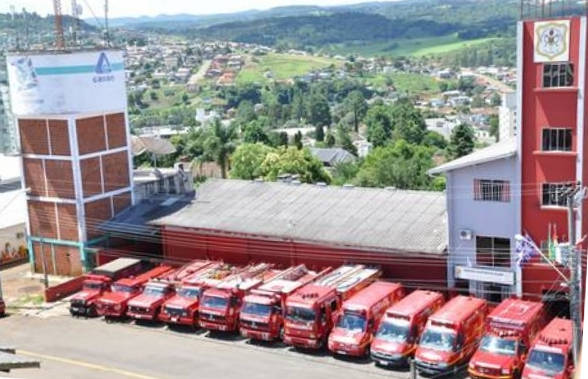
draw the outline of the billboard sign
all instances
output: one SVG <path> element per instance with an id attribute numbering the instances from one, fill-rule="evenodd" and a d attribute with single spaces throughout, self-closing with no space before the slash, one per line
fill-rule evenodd
<path id="1" fill-rule="evenodd" d="M 455 268 L 455 278 L 465 280 L 470 280 L 507 285 L 514 285 L 515 281 L 515 276 L 513 271 L 507 270 L 498 270 L 494 268 L 458 266 L 457 266 Z"/>
<path id="2" fill-rule="evenodd" d="M 7 67 L 13 113 L 18 116 L 87 113 L 99 112 L 122 109 L 126 108 L 126 88 L 123 56 L 121 51 L 104 50 L 104 51 L 81 52 L 56 54 L 8 55 L 7 60 Z"/>

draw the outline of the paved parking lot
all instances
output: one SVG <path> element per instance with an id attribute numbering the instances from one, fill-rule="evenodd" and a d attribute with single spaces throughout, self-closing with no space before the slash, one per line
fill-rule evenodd
<path id="1" fill-rule="evenodd" d="M 57 315 L 54 309 L 52 317 L 43 317 L 15 315 L 0 320 L 0 327 L 3 344 L 17 347 L 18 353 L 37 358 L 41 361 L 41 370 L 30 369 L 14 371 L 10 376 L 22 378 L 103 378 L 124 377 L 147 378 L 185 378 L 190 377 L 211 378 L 281 378 L 306 379 L 335 377 L 344 378 L 409 378 L 408 371 L 391 371 L 378 368 L 368 360 L 335 359 L 327 353 L 302 353 L 281 345 L 267 344 L 253 344 L 236 336 L 227 337 L 222 335 L 212 336 L 205 332 L 194 332 L 188 329 L 170 330 L 161 324 L 107 323 L 101 319 L 75 319 L 65 315 Z"/>

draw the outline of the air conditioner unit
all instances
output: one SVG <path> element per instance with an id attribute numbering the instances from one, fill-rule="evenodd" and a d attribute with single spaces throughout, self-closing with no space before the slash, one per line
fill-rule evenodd
<path id="1" fill-rule="evenodd" d="M 459 231 L 459 238 L 462 240 L 471 240 L 473 236 L 473 234 L 472 230 L 468 229 L 462 229 L 460 230 Z"/>

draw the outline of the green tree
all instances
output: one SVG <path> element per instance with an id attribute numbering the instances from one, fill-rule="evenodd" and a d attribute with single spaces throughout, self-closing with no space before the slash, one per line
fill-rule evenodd
<path id="1" fill-rule="evenodd" d="M 502 102 L 502 98 L 501 98 L 500 94 L 496 93 L 494 93 L 491 98 L 491 105 L 495 107 L 496 107 L 500 106 Z"/>
<path id="2" fill-rule="evenodd" d="M 444 136 L 437 132 L 433 131 L 428 131 L 423 139 L 423 145 L 430 147 L 434 147 L 440 149 L 445 149 L 447 146 L 447 141 Z"/>
<path id="3" fill-rule="evenodd" d="M 256 116 L 254 108 L 254 104 L 249 100 L 242 100 L 239 104 L 236 115 L 236 118 L 239 123 L 247 123 L 256 119 Z"/>
<path id="4" fill-rule="evenodd" d="M 204 143 L 204 152 L 202 158 L 203 160 L 214 161 L 221 167 L 222 178 L 227 178 L 227 171 L 230 155 L 235 149 L 235 142 L 238 137 L 237 128 L 235 124 L 226 127 L 217 119 L 208 131 Z"/>
<path id="5" fill-rule="evenodd" d="M 336 144 L 336 140 L 334 135 L 332 133 L 328 133 L 326 136 L 325 140 L 326 144 L 328 147 L 332 147 Z"/>
<path id="6" fill-rule="evenodd" d="M 410 144 L 403 140 L 397 140 L 396 142 L 383 147 L 376 147 L 365 159 L 365 160 L 356 176 L 355 183 L 361 186 L 374 187 L 383 187 L 392 186 L 402 189 L 432 189 L 432 179 L 426 172 L 433 167 L 432 150 L 428 147 Z"/>
<path id="7" fill-rule="evenodd" d="M 408 100 L 401 100 L 393 106 L 390 113 L 391 115 L 393 134 L 396 139 L 403 139 L 412 144 L 421 144 L 426 132 L 426 124 L 422 113 Z"/>
<path id="8" fill-rule="evenodd" d="M 499 119 L 497 115 L 491 115 L 489 118 L 489 127 L 490 125 L 489 131 L 490 135 L 495 137 L 497 141 L 500 140 L 499 131 Z"/>
<path id="9" fill-rule="evenodd" d="M 472 108 L 480 108 L 484 107 L 485 104 L 484 101 L 481 96 L 477 95 L 473 97 L 471 105 Z"/>
<path id="10" fill-rule="evenodd" d="M 297 149 L 301 150 L 303 146 L 302 143 L 302 134 L 300 130 L 294 135 L 294 145 L 295 145 Z"/>
<path id="11" fill-rule="evenodd" d="M 343 149 L 356 156 L 358 155 L 357 149 L 353 143 L 353 142 L 349 134 L 345 128 L 340 125 L 337 128 L 337 138 L 338 143 Z"/>
<path id="12" fill-rule="evenodd" d="M 231 156 L 231 166 L 230 177 L 237 179 L 251 180 L 262 176 L 261 166 L 268 154 L 275 151 L 273 150 L 275 149 L 260 143 L 249 144 L 251 143 L 246 143 L 239 146 Z"/>
<path id="13" fill-rule="evenodd" d="M 265 144 L 269 144 L 270 140 L 263 127 L 259 121 L 251 121 L 243 127 L 243 141 L 247 143 L 255 143 L 260 142 Z"/>
<path id="14" fill-rule="evenodd" d="M 154 91 L 150 91 L 150 98 L 152 101 L 156 101 L 158 100 L 158 96 L 156 92 Z"/>
<path id="15" fill-rule="evenodd" d="M 475 143 L 475 136 L 473 128 L 469 124 L 462 123 L 454 128 L 452 132 L 449 144 L 447 150 L 447 154 L 450 159 L 456 159 L 462 156 L 469 154 L 473 151 Z"/>
<path id="16" fill-rule="evenodd" d="M 343 162 L 336 165 L 333 169 L 332 173 L 333 179 L 332 184 L 338 185 L 342 185 L 352 183 L 360 169 L 360 165 L 356 162 Z"/>
<path id="17" fill-rule="evenodd" d="M 323 127 L 319 125 L 318 124 L 315 128 L 315 134 L 316 140 L 320 142 L 324 141 L 325 135 Z"/>
<path id="18" fill-rule="evenodd" d="M 376 105 L 378 106 L 373 106 L 368 110 L 365 118 L 365 122 L 367 126 L 367 138 L 375 147 L 385 145 L 392 136 L 392 121 L 389 108 L 383 105 Z"/>
<path id="19" fill-rule="evenodd" d="M 331 118 L 330 109 L 327 98 L 323 95 L 318 93 L 314 93 L 310 98 L 308 104 L 308 112 L 309 122 L 314 125 L 322 126 L 326 126 L 328 127 L 331 123 Z"/>
<path id="20" fill-rule="evenodd" d="M 362 92 L 358 90 L 354 90 L 348 94 L 344 102 L 344 108 L 349 112 L 353 114 L 354 129 L 357 133 L 359 129 L 359 124 L 365 115 L 368 109 L 368 105 Z"/>
<path id="21" fill-rule="evenodd" d="M 320 161 L 312 155 L 308 149 L 300 149 L 292 148 L 280 148 L 272 152 L 268 153 L 261 165 L 261 172 L 266 180 L 275 181 L 280 174 L 299 174 L 301 182 L 310 183 L 321 182 L 330 183 L 331 177 L 325 169 Z"/>

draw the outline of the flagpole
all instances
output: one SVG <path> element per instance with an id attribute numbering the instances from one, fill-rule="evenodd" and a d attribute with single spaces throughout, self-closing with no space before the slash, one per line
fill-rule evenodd
<path id="1" fill-rule="evenodd" d="M 569 280 L 557 267 L 549 258 L 544 255 L 544 254 L 531 239 L 528 241 L 532 246 L 541 256 L 544 260 L 546 260 L 549 265 L 562 277 L 566 283 L 567 284 L 569 285 Z"/>

